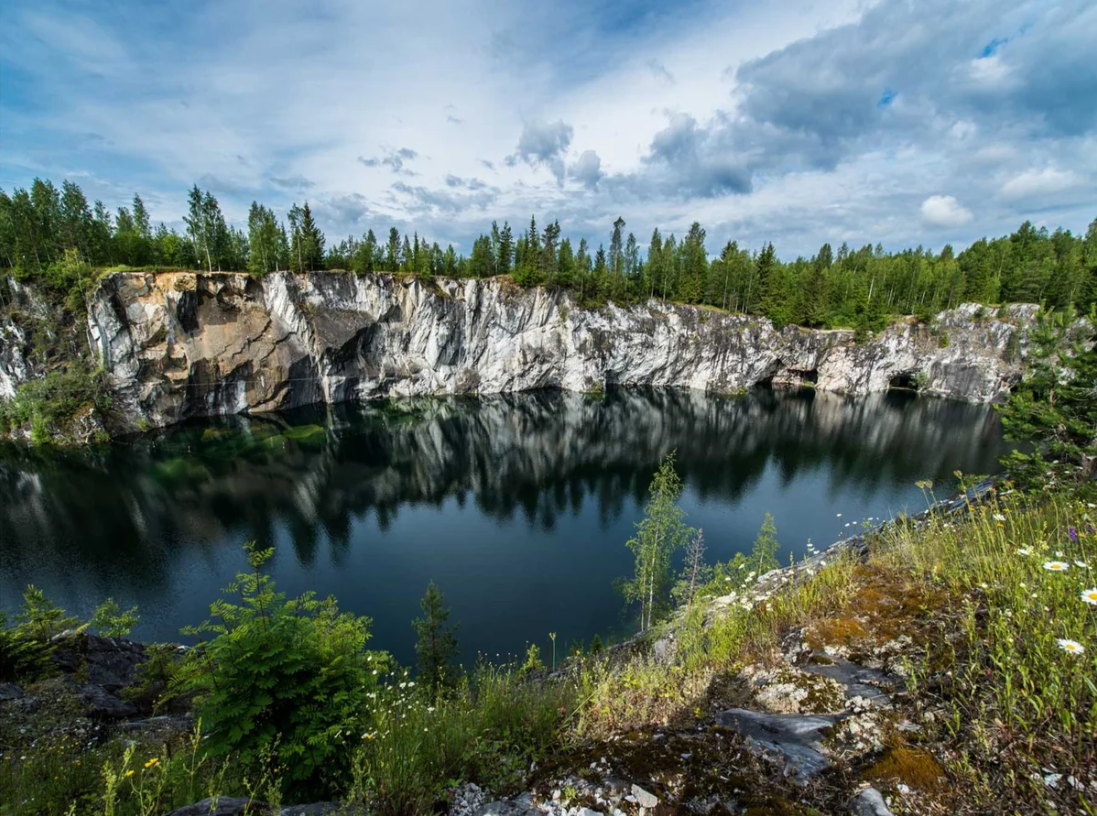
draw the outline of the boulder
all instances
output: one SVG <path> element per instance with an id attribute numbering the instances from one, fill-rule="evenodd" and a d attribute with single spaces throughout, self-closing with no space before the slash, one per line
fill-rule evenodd
<path id="1" fill-rule="evenodd" d="M 257 816 L 261 814 L 266 815 L 271 811 L 265 803 L 257 802 L 245 797 L 218 797 L 208 798 L 172 811 L 165 816 Z"/>
<path id="2" fill-rule="evenodd" d="M 138 666 L 147 660 L 145 644 L 84 633 L 65 633 L 54 640 L 55 646 L 52 656 L 54 663 L 66 674 L 86 673 L 86 682 L 103 687 L 109 691 L 115 692 L 132 683 Z"/>
<path id="3" fill-rule="evenodd" d="M 138 712 L 137 708 L 131 703 L 117 697 L 109 692 L 102 686 L 91 684 L 79 685 L 79 694 L 82 699 L 89 707 L 88 716 L 98 719 L 115 720 L 136 716 Z"/>
<path id="4" fill-rule="evenodd" d="M 758 753 L 775 755 L 784 761 L 798 783 L 805 784 L 815 775 L 830 766 L 831 762 L 822 751 L 822 744 L 825 733 L 841 718 L 835 715 L 818 715 L 770 714 L 742 709 L 731 709 L 718 715 L 718 721 L 722 726 L 735 730 L 746 738 L 751 747 Z"/>
<path id="5" fill-rule="evenodd" d="M 851 802 L 850 808 L 856 816 L 895 816 L 888 807 L 881 793 L 873 787 L 868 787 L 858 793 Z"/>
<path id="6" fill-rule="evenodd" d="M 0 683 L 0 702 L 5 702 L 11 700 L 16 700 L 24 697 L 23 690 L 17 685 L 10 683 Z"/>

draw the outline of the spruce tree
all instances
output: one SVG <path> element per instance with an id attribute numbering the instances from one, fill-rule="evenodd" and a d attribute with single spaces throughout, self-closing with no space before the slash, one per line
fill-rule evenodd
<path id="1" fill-rule="evenodd" d="M 456 634 L 457 627 L 447 625 L 450 610 L 444 607 L 444 595 L 431 580 L 420 604 L 423 616 L 411 622 L 417 636 L 416 651 L 418 658 L 420 681 L 428 686 L 432 695 L 436 695 L 439 689 L 451 683 L 456 678 L 452 663 L 458 651 Z"/>

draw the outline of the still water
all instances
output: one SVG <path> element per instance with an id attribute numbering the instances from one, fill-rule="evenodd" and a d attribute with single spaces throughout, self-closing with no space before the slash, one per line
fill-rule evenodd
<path id="1" fill-rule="evenodd" d="M 785 558 L 849 534 L 857 520 L 925 507 L 918 480 L 933 479 L 945 493 L 955 482 L 952 472 L 991 473 L 1005 447 L 992 409 L 892 393 L 862 399 L 826 394 L 760 391 L 736 399 L 686 391 L 627 390 L 592 396 L 553 392 L 324 408 L 190 425 L 95 451 L 0 450 L 0 610 L 13 611 L 26 584 L 35 583 L 70 612 L 86 616 L 105 596 L 141 609 L 134 638 L 177 640 L 179 627 L 204 620 L 217 591 L 245 566 L 240 544 L 253 539 L 277 547 L 271 570 L 282 591 L 335 594 L 342 607 L 373 617 L 374 647 L 389 649 L 402 661 L 414 660 L 411 622 L 428 581 L 437 581 L 459 627 L 463 659 L 518 653 L 529 640 L 548 648 L 548 632 L 558 632 L 557 644 L 623 634 L 629 627 L 613 582 L 632 571 L 631 555 L 624 545 L 641 515 L 646 488 L 661 457 L 675 450 L 689 523 L 704 530 L 710 559 L 726 559 L 749 547 L 767 510 L 775 516 Z"/>

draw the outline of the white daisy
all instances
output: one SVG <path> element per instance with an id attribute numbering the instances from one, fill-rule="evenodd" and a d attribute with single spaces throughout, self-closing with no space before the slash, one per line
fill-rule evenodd
<path id="1" fill-rule="evenodd" d="M 1080 655 L 1084 653 L 1085 649 L 1080 643 L 1069 639 L 1059 639 L 1057 642 L 1060 648 L 1068 653 Z"/>
<path id="2" fill-rule="evenodd" d="M 1017 555 L 1027 556 L 1031 556 L 1032 552 L 1030 548 L 1021 548 L 1017 550 Z"/>
<path id="3" fill-rule="evenodd" d="M 1097 606 L 1097 587 L 1088 589 L 1082 591 L 1081 596 L 1082 601 L 1088 604 Z"/>
<path id="4" fill-rule="evenodd" d="M 1048 571 L 1062 572 L 1069 570 L 1069 564 L 1061 561 L 1048 561 L 1043 563 L 1043 568 Z"/>

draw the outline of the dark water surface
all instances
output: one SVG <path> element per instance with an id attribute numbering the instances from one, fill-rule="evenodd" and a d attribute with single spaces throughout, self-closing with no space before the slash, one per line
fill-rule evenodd
<path id="1" fill-rule="evenodd" d="M 252 538 L 278 547 L 271 568 L 281 590 L 336 595 L 344 608 L 374 617 L 374 647 L 391 649 L 404 662 L 414 659 L 411 623 L 429 579 L 440 584 L 459 624 L 463 655 L 518 653 L 530 639 L 547 647 L 548 631 L 558 632 L 558 644 L 626 630 L 613 581 L 631 572 L 631 555 L 624 546 L 641 514 L 646 488 L 661 456 L 674 449 L 686 487 L 683 502 L 691 525 L 703 527 L 711 559 L 725 559 L 749 547 L 767 510 L 774 515 L 785 554 L 803 554 L 808 538 L 822 545 L 851 532 L 847 523 L 925 507 L 917 479 L 932 479 L 947 493 L 955 472 L 990 473 L 1004 448 L 997 416 L 990 409 L 893 393 L 870 398 L 760 391 L 734 399 L 683 391 L 617 391 L 598 397 L 553 392 L 468 399 L 414 400 L 371 406 L 346 406 L 193 425 L 93 452 L 0 450 L 0 610 L 13 611 L 26 584 L 35 583 L 71 612 L 85 616 L 108 594 L 125 606 L 139 604 L 142 618 L 134 638 L 178 640 L 178 627 L 203 620 L 216 593 L 245 563 L 239 544 Z"/>

